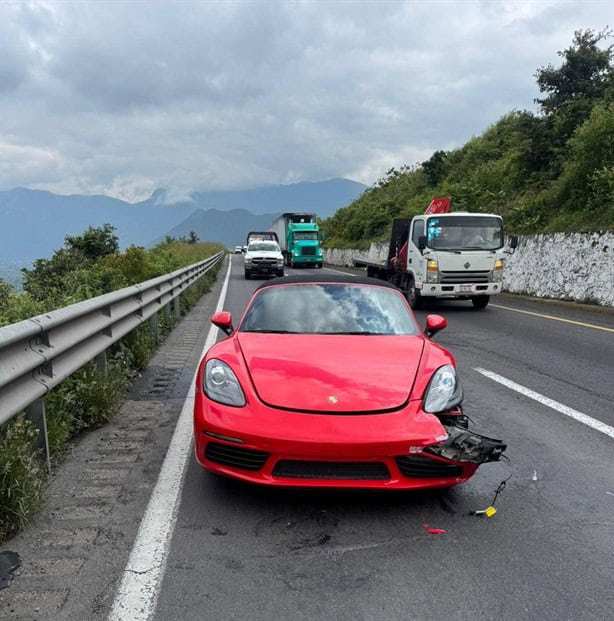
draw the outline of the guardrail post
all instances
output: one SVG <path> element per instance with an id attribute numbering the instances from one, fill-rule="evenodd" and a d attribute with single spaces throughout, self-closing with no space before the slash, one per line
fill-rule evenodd
<path id="1" fill-rule="evenodd" d="M 174 313 L 176 318 L 179 319 L 181 315 L 180 310 L 180 296 L 179 294 L 174 298 L 173 302 L 174 306 Z"/>
<path id="2" fill-rule="evenodd" d="M 43 398 L 39 398 L 28 406 L 25 408 L 26 418 L 31 421 L 34 426 L 38 431 L 36 443 L 36 447 L 44 452 L 48 474 L 51 472 L 51 467 L 47 431 L 45 407 Z"/>
<path id="3" fill-rule="evenodd" d="M 154 313 L 149 319 L 150 330 L 152 338 L 154 344 L 158 344 L 159 340 L 159 335 L 158 322 L 157 313 Z"/>
<path id="4" fill-rule="evenodd" d="M 95 357 L 97 371 L 102 374 L 106 375 L 108 367 L 107 366 L 107 362 L 106 351 L 103 351 Z"/>

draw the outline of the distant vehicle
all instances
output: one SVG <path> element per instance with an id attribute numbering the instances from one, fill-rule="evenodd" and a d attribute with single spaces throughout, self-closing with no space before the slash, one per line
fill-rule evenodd
<path id="1" fill-rule="evenodd" d="M 269 230 L 267 231 L 251 231 L 248 233 L 246 242 L 248 246 L 251 241 L 257 241 L 267 240 L 274 241 L 280 243 L 277 234 L 273 231 Z"/>
<path id="2" fill-rule="evenodd" d="M 318 226 L 315 213 L 293 213 L 289 212 L 281 215 L 271 224 L 271 229 L 276 232 L 285 261 L 286 265 L 290 267 L 305 266 L 313 266 L 321 268 L 323 263 L 323 252 L 320 244 L 323 238 Z"/>
<path id="3" fill-rule="evenodd" d="M 475 309 L 484 309 L 488 304 L 491 296 L 502 292 L 504 257 L 514 251 L 518 242 L 516 235 L 510 238 L 510 250 L 504 249 L 503 221 L 499 215 L 479 213 L 451 212 L 451 199 L 435 197 L 423 215 L 408 219 L 395 219 L 392 224 L 387 263 L 383 264 L 360 260 L 354 260 L 355 267 L 366 267 L 368 276 L 393 283 L 405 292 L 411 307 L 417 309 L 430 298 L 441 298 L 470 299 Z"/>
<path id="4" fill-rule="evenodd" d="M 236 247 L 235 245 L 234 252 L 236 254 L 241 254 L 243 251 L 243 246 L 239 245 L 237 245 Z"/>
<path id="5" fill-rule="evenodd" d="M 217 312 L 211 321 L 229 336 L 209 349 L 199 366 L 194 407 L 194 443 L 196 460 L 209 471 L 248 482 L 277 486 L 388 489 L 448 488 L 471 479 L 481 463 L 498 461 L 506 447 L 503 442 L 469 431 L 469 421 L 462 408 L 463 393 L 452 354 L 430 338 L 447 325 L 444 317 L 429 314 L 426 319 L 426 329 L 422 332 L 403 294 L 394 285 L 359 276 L 294 276 L 262 284 L 254 294 L 236 328 L 230 312 Z M 304 312 L 315 307 L 319 312 Z"/>
<path id="6" fill-rule="evenodd" d="M 246 279 L 250 279 L 252 275 L 269 275 L 284 276 L 283 255 L 277 242 L 270 240 L 250 241 L 244 256 L 244 275 Z"/>

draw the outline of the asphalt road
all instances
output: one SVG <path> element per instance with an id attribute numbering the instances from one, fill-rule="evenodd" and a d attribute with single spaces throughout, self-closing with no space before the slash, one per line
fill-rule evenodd
<path id="1" fill-rule="evenodd" d="M 468 302 L 445 302 L 427 311 L 445 315 L 450 325 L 436 338 L 456 355 L 465 392 L 465 409 L 478 431 L 507 440 L 510 463 L 485 464 L 471 481 L 446 493 L 294 492 L 256 488 L 207 475 L 191 458 L 186 473 L 179 512 L 155 615 L 156 619 L 466 619 L 608 619 L 614 616 L 612 577 L 614 573 L 614 439 L 556 410 L 496 382 L 475 370 L 483 368 L 609 425 L 614 425 L 614 315 L 507 297 L 499 297 L 484 311 L 474 311 Z M 238 260 L 234 263 L 225 308 L 238 318 L 259 281 L 244 281 Z M 491 519 L 469 515 L 488 506 L 500 481 L 512 475 L 496 504 L 497 514 Z M 428 535 L 424 525 L 445 530 L 445 534 Z M 422 325 L 427 312 L 416 313 Z"/>
<path id="2" fill-rule="evenodd" d="M 211 295 L 205 296 L 162 345 L 141 377 L 137 378 L 118 417 L 102 428 L 86 435 L 52 476 L 48 505 L 31 526 L 4 546 L 20 554 L 22 563 L 8 588 L 0 590 L 0 619 L 14 621 L 94 621 L 147 619 L 148 605 L 157 621 L 192 619 L 427 620 L 604 620 L 614 618 L 614 439 L 593 426 L 614 425 L 614 312 L 499 295 L 485 311 L 474 311 L 469 302 L 444 302 L 416 315 L 423 326 L 427 312 L 445 315 L 449 326 L 435 337 L 456 355 L 465 394 L 464 406 L 477 431 L 506 440 L 510 461 L 483 465 L 469 482 L 448 492 L 384 493 L 267 490 L 211 476 L 196 465 L 190 447 L 190 405 L 183 406 L 222 286 L 224 267 Z M 239 317 L 260 280 L 244 281 L 241 257 L 234 257 L 224 309 Z M 497 514 L 490 519 L 469 514 L 488 507 L 500 482 L 512 475 L 496 502 Z M 157 491 L 180 491 L 178 506 Z M 425 525 L 446 532 L 428 535 Z M 153 513 L 153 528 L 142 528 Z M 135 550 L 141 554 L 139 563 L 132 562 Z M 287 274 L 313 271 L 287 269 Z M 168 467 L 179 476 L 168 478 Z"/>

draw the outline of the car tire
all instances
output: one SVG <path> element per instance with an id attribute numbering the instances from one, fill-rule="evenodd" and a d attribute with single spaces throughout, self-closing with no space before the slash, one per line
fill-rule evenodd
<path id="1" fill-rule="evenodd" d="M 483 295 L 479 296 L 472 296 L 471 299 L 473 306 L 476 310 L 481 310 L 485 308 L 488 304 L 490 299 L 490 295 Z"/>
<path id="2" fill-rule="evenodd" d="M 244 276 L 246 280 L 249 280 L 251 277 L 251 275 L 249 271 L 247 270 L 244 271 Z"/>
<path id="3" fill-rule="evenodd" d="M 406 298 L 411 308 L 415 310 L 422 308 L 422 300 L 420 296 L 420 292 L 416 289 L 413 277 L 408 283 L 406 295 Z"/>
<path id="4" fill-rule="evenodd" d="M 278 272 L 277 271 L 277 275 L 278 277 L 282 277 L 284 276 L 284 272 L 283 270 Z"/>

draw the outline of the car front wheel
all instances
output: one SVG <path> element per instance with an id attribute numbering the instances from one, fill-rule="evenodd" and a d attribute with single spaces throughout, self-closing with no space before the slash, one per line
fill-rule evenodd
<path id="1" fill-rule="evenodd" d="M 245 279 L 249 280 L 251 276 L 250 272 L 248 270 L 244 270 L 244 275 Z"/>

